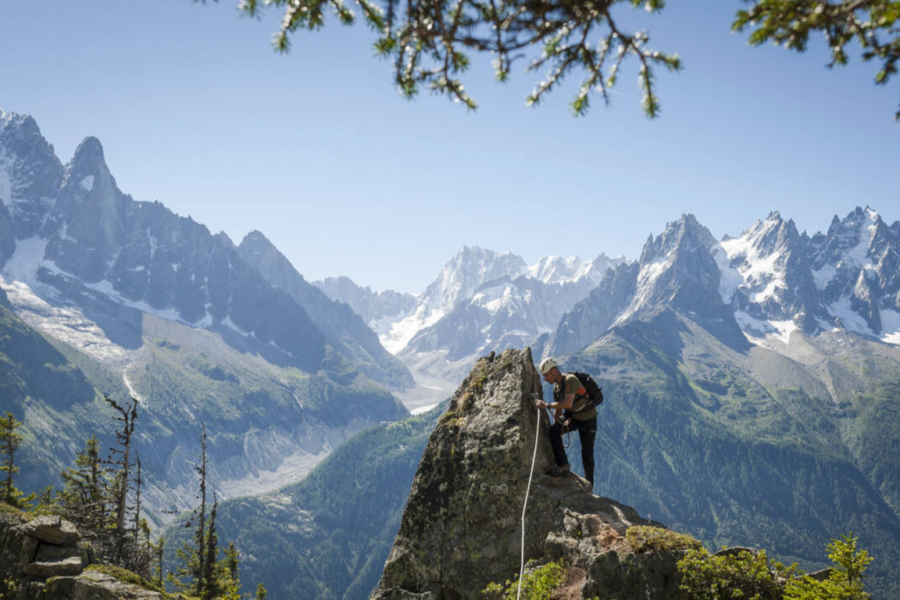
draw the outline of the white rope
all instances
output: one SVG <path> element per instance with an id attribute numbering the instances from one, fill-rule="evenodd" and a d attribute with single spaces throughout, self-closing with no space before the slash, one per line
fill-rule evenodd
<path id="1" fill-rule="evenodd" d="M 525 561 L 525 518 L 527 506 L 534 470 L 538 445 L 540 424 L 541 409 L 536 406 L 537 416 L 535 443 L 533 458 L 529 478 L 522 515 L 522 531 L 521 554 L 521 561 L 520 572 L 517 595 L 517 600 L 519 600 L 521 592 Z"/>

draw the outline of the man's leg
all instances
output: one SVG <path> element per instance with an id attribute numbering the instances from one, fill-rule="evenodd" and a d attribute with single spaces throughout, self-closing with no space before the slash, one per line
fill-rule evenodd
<path id="1" fill-rule="evenodd" d="M 557 466 L 563 466 L 568 465 L 568 461 L 562 439 L 562 425 L 558 420 L 550 428 L 549 432 L 552 449 Z"/>
<path id="2" fill-rule="evenodd" d="M 594 479 L 594 450 L 596 434 L 596 418 L 577 423 L 581 447 L 582 461 L 586 478 L 593 487 Z"/>

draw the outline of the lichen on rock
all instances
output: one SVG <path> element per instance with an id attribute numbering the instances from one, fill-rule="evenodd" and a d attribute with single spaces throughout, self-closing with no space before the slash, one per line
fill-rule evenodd
<path id="1" fill-rule="evenodd" d="M 521 517 L 537 434 L 539 438 L 534 476 L 526 515 L 525 558 L 534 569 L 557 559 L 567 565 L 566 597 L 608 597 L 649 600 L 680 598 L 676 565 L 683 549 L 646 549 L 638 555 L 625 537 L 631 526 L 660 526 L 640 517 L 635 510 L 609 499 L 592 495 L 587 482 L 573 474 L 557 479 L 543 474 L 554 463 L 548 435 L 550 421 L 545 411 L 536 410 L 533 397 L 542 393 L 541 378 L 535 368 L 529 348 L 481 358 L 453 396 L 447 411 L 432 433 L 415 476 L 398 534 L 372 600 L 457 600 L 483 598 L 481 591 L 491 583 L 515 579 L 519 574 L 522 533 Z"/>

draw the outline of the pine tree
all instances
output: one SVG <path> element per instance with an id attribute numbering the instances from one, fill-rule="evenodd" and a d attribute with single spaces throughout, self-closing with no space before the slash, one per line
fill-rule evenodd
<path id="1" fill-rule="evenodd" d="M 208 566 L 206 562 L 205 542 L 206 538 L 206 506 L 207 484 L 206 480 L 207 474 L 207 437 L 205 424 L 201 423 L 201 452 L 200 463 L 194 467 L 200 478 L 200 509 L 198 517 L 198 525 L 195 534 L 195 543 L 197 550 L 197 571 L 195 576 L 197 583 L 197 595 L 204 593 Z"/>
<path id="2" fill-rule="evenodd" d="M 205 597 L 208 567 L 207 563 L 209 551 L 207 543 L 207 511 L 206 506 L 207 484 L 207 437 L 205 424 L 201 423 L 201 431 L 200 440 L 201 452 L 199 462 L 193 467 L 199 478 L 199 493 L 197 498 L 200 502 L 199 509 L 186 521 L 185 528 L 195 527 L 191 542 L 185 542 L 182 547 L 176 550 L 176 556 L 182 564 L 176 571 L 168 574 L 168 580 L 177 589 L 193 596 Z M 190 582 L 184 583 L 181 578 L 189 578 Z"/>
<path id="3" fill-rule="evenodd" d="M 60 498 L 55 489 L 52 485 L 48 485 L 37 495 L 35 505 L 30 509 L 30 514 L 35 516 L 46 515 L 54 515 L 61 514 L 62 511 L 60 503 Z"/>
<path id="4" fill-rule="evenodd" d="M 110 456 L 104 463 L 114 466 L 115 474 L 113 479 L 111 499 L 113 505 L 115 552 L 117 559 L 113 562 L 119 562 L 124 554 L 125 548 L 127 531 L 128 495 L 131 488 L 130 483 L 132 439 L 134 434 L 138 402 L 135 398 L 131 397 L 131 406 L 127 408 L 120 405 L 106 396 L 105 401 L 119 413 L 113 418 L 122 424 L 116 431 L 116 445 L 110 448 Z"/>
<path id="5" fill-rule="evenodd" d="M 256 596 L 256 600 L 266 600 L 267 595 L 267 591 L 263 584 L 264 583 L 259 583 L 257 589 Z"/>
<path id="6" fill-rule="evenodd" d="M 205 599 L 211 599 L 219 597 L 223 591 L 222 580 L 220 576 L 220 571 L 222 570 L 218 564 L 218 540 L 216 528 L 216 523 L 218 508 L 218 503 L 214 493 L 214 503 L 211 510 L 205 547 L 206 557 L 206 580 L 203 590 Z"/>
<path id="7" fill-rule="evenodd" d="M 239 552 L 232 541 L 225 553 L 225 563 L 227 567 L 229 575 L 232 581 L 239 583 Z"/>
<path id="8" fill-rule="evenodd" d="M 0 455 L 5 455 L 0 471 L 8 474 L 0 489 L 0 500 L 14 507 L 22 509 L 27 508 L 29 503 L 34 499 L 35 495 L 24 496 L 22 492 L 14 486 L 13 475 L 19 471 L 14 460 L 16 451 L 23 440 L 23 436 L 15 431 L 22 423 L 16 420 L 12 412 L 7 412 L 5 417 L 0 417 Z"/>
<path id="9" fill-rule="evenodd" d="M 93 434 L 86 442 L 84 450 L 75 457 L 76 467 L 63 469 L 61 476 L 64 482 L 64 488 L 60 494 L 63 516 L 74 523 L 88 539 L 95 539 L 101 531 L 108 529 L 109 523 L 107 508 L 109 493 L 108 471 L 103 465 L 100 456 L 100 441 Z"/>
<path id="10" fill-rule="evenodd" d="M 866 592 L 863 582 L 868 565 L 874 559 L 864 550 L 857 550 L 857 539 L 852 533 L 847 536 L 841 536 L 840 540 L 832 540 L 828 547 L 829 559 L 834 563 L 829 578 L 823 581 L 818 581 L 809 577 L 805 577 L 789 581 L 785 589 L 784 600 L 866 600 L 870 598 L 870 594 Z"/>
<path id="11" fill-rule="evenodd" d="M 159 586 L 163 586 L 164 576 L 164 566 L 163 562 L 164 558 L 164 551 L 165 545 L 164 538 L 161 537 L 155 547 L 157 562 L 157 582 Z"/>

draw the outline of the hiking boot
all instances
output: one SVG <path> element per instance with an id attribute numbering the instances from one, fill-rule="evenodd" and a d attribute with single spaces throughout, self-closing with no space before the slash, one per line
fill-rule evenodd
<path id="1" fill-rule="evenodd" d="M 551 468 L 547 469 L 546 474 L 552 477 L 561 477 L 566 475 L 569 471 L 569 464 L 550 467 Z"/>

